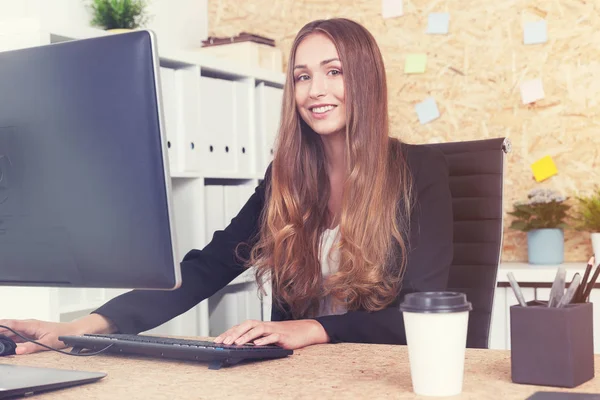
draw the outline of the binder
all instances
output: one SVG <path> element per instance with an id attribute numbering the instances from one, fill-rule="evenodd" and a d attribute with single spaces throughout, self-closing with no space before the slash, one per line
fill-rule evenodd
<path id="1" fill-rule="evenodd" d="M 249 184 L 231 185 L 224 186 L 224 204 L 225 224 L 228 225 L 234 217 L 236 217 L 255 191 L 256 184 L 248 183 Z"/>
<path id="2" fill-rule="evenodd" d="M 230 225 L 231 221 L 239 212 L 241 208 L 241 205 L 239 193 L 240 191 L 238 185 L 228 185 L 224 187 L 224 206 L 225 226 Z"/>
<path id="3" fill-rule="evenodd" d="M 267 115 L 268 115 L 266 128 L 267 142 L 269 155 L 270 157 L 266 166 L 265 165 L 265 170 L 271 160 L 272 162 L 274 148 L 276 139 L 279 132 L 281 120 L 281 114 L 283 99 L 283 89 L 267 86 L 266 85 L 265 90 L 267 106 Z"/>
<path id="4" fill-rule="evenodd" d="M 160 66 L 159 77 L 163 107 L 163 111 L 165 131 L 167 142 L 169 166 L 171 174 L 179 172 L 182 170 L 180 163 L 179 151 L 178 132 L 177 101 L 175 81 L 175 69 Z"/>
<path id="5" fill-rule="evenodd" d="M 205 188 L 205 213 L 206 219 L 205 230 L 205 236 L 207 243 L 211 241 L 215 232 L 219 230 L 223 230 L 225 227 L 225 217 L 224 194 L 224 190 L 223 186 L 217 185 L 207 185 Z"/>
<path id="6" fill-rule="evenodd" d="M 207 141 L 202 152 L 204 168 L 207 174 L 217 176 L 234 173 L 237 168 L 236 164 L 234 116 L 234 91 L 233 82 L 228 80 L 201 76 L 200 81 L 200 115 L 204 137 Z"/>
<path id="7" fill-rule="evenodd" d="M 237 172 L 243 174 L 256 174 L 255 137 L 255 122 L 253 95 L 254 79 L 248 79 L 234 82 L 235 100 L 235 137 L 237 144 L 235 150 L 237 158 Z"/>
<path id="8" fill-rule="evenodd" d="M 242 207 L 247 203 L 250 198 L 254 193 L 258 184 L 258 182 L 256 181 L 252 181 L 252 183 L 244 184 L 238 186 L 239 206 L 240 211 Z"/>
<path id="9" fill-rule="evenodd" d="M 201 131 L 201 117 L 198 111 L 200 107 L 200 87 L 199 83 L 200 75 L 200 71 L 199 67 L 191 67 L 193 68 L 179 69 L 175 71 L 175 86 L 177 95 L 178 139 L 178 156 L 180 160 L 179 164 L 184 172 L 198 172 L 202 170 L 202 159 L 201 150 L 203 146 Z"/>
<path id="10" fill-rule="evenodd" d="M 239 323 L 243 317 L 239 315 L 238 294 L 229 287 L 226 287 L 209 298 L 209 309 L 210 321 L 209 326 L 210 336 L 217 336 Z"/>
<path id="11" fill-rule="evenodd" d="M 247 284 L 248 288 L 244 291 L 238 293 L 240 302 L 243 305 L 244 309 L 245 318 L 255 320 L 263 320 L 262 309 L 262 303 L 258 292 L 258 288 L 257 283 L 253 282 Z"/>
<path id="12" fill-rule="evenodd" d="M 262 82 L 257 85 L 255 90 L 256 114 L 256 132 L 257 138 L 256 142 L 260 156 L 258 163 L 257 162 L 259 171 L 265 171 L 273 158 L 275 142 L 280 126 L 280 119 L 283 97 L 283 89 L 267 86 Z"/>
<path id="13" fill-rule="evenodd" d="M 176 238 L 177 245 L 176 249 L 177 260 L 181 260 L 186 253 L 195 248 L 202 248 L 206 241 L 205 219 L 212 214 L 204 212 L 206 199 L 205 188 L 203 179 L 176 179 L 172 181 L 172 193 L 173 215 L 176 231 Z"/>

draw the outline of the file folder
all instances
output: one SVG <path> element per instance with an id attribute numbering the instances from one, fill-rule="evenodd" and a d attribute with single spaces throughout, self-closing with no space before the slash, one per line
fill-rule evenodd
<path id="1" fill-rule="evenodd" d="M 199 83 L 200 75 L 200 70 L 197 66 L 191 68 L 179 69 L 175 71 L 175 86 L 177 95 L 178 139 L 177 137 L 179 164 L 183 171 L 188 172 L 198 172 L 202 170 L 202 160 L 201 149 L 204 147 L 201 132 L 201 116 L 198 110 L 200 106 L 200 87 Z"/>
<path id="2" fill-rule="evenodd" d="M 178 112 L 175 78 L 175 69 L 164 67 L 160 67 L 159 77 L 163 106 L 165 134 L 167 141 L 169 165 L 171 174 L 181 172 L 182 169 L 180 165 L 178 134 Z"/>

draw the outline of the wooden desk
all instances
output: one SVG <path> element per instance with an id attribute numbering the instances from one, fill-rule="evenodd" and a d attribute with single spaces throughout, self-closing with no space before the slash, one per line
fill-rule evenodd
<path id="1" fill-rule="evenodd" d="M 39 395 L 39 399 L 185 399 L 242 399 L 301 398 L 312 399 L 331 398 L 384 399 L 388 398 L 417 399 L 412 390 L 407 350 L 406 346 L 347 344 L 326 344 L 297 350 L 295 354 L 285 359 L 240 365 L 219 370 L 209 370 L 205 364 L 105 355 L 89 357 L 72 357 L 53 352 L 46 352 L 23 356 L 1 357 L 0 362 L 14 364 L 107 372 L 108 376 L 98 382 Z M 525 399 L 536 391 L 562 391 L 566 389 L 513 384 L 510 379 L 510 352 L 505 350 L 489 350 L 467 349 L 463 394 L 454 399 Z M 600 356 L 595 356 L 596 378 L 574 389 L 565 391 L 600 393 Z"/>

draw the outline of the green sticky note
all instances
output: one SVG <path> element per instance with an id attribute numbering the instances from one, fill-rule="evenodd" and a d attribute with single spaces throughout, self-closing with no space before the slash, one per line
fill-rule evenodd
<path id="1" fill-rule="evenodd" d="M 425 54 L 410 54 L 406 56 L 405 69 L 405 73 L 409 74 L 424 73 L 426 69 L 427 55 Z"/>

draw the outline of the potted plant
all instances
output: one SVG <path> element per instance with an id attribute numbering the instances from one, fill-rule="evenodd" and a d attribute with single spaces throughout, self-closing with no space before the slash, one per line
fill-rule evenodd
<path id="1" fill-rule="evenodd" d="M 146 13 L 146 0 L 93 0 L 90 6 L 92 14 L 91 24 L 95 26 L 101 27 L 111 33 L 118 33 L 135 29 L 144 26 L 148 19 Z"/>
<path id="2" fill-rule="evenodd" d="M 575 196 L 576 204 L 573 217 L 575 229 L 590 233 L 593 251 L 597 259 L 600 257 L 600 189 L 596 188 L 592 194 L 588 196 Z"/>
<path id="3" fill-rule="evenodd" d="M 507 213 L 515 217 L 511 224 L 510 228 L 522 231 L 527 233 L 528 253 L 529 264 L 553 265 L 562 263 L 564 259 L 564 229 L 568 227 L 566 221 L 570 207 L 566 202 L 567 198 L 556 191 L 548 189 L 534 189 L 528 195 L 527 201 L 514 203 L 514 210 Z"/>

